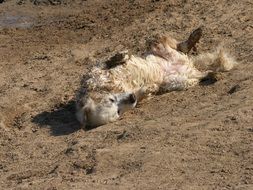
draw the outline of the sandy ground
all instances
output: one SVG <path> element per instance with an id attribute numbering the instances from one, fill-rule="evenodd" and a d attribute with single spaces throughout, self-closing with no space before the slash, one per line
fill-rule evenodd
<path id="1" fill-rule="evenodd" d="M 253 4 L 251 0 L 202 0 L 75 0 L 5 0 L 0 6 L 0 189 L 45 189 L 49 190 L 70 189 L 181 189 L 189 190 L 204 189 L 229 189 L 244 190 L 253 189 L 253 54 Z M 208 86 L 198 86 L 186 91 L 167 93 L 141 102 L 135 110 L 129 112 L 119 121 L 88 131 L 81 130 L 74 116 L 73 96 L 79 85 L 81 77 L 92 64 L 111 55 L 117 51 L 127 49 L 139 55 L 145 48 L 145 40 L 156 33 L 166 31 L 182 41 L 191 31 L 200 25 L 204 26 L 204 34 L 197 48 L 201 52 L 213 49 L 220 43 L 224 44 L 241 64 L 230 73 L 225 73 L 222 80 Z"/>

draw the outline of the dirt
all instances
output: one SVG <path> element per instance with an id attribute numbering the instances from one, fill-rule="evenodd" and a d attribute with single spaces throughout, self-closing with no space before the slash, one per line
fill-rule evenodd
<path id="1" fill-rule="evenodd" d="M 244 190 L 253 189 L 253 54 L 253 4 L 251 0 L 205 0 L 201 1 L 193 0 L 72 0 L 6 0 L 0 2 L 0 189 L 45 189 L 49 190 L 64 189 L 206 189 L 229 189 Z M 162 32 L 168 32 L 179 40 L 184 40 L 192 30 L 203 25 L 203 36 L 198 45 L 198 52 L 210 51 L 221 43 L 229 50 L 240 63 L 233 71 L 223 74 L 221 79 L 211 85 L 200 85 L 185 91 L 174 92 L 152 97 L 140 103 L 137 108 L 124 115 L 120 121 L 87 131 L 81 130 L 75 118 L 73 97 L 78 87 L 82 75 L 87 72 L 89 67 L 119 51 L 128 49 L 137 54 L 141 54 L 145 48 L 145 41 L 152 35 Z"/>

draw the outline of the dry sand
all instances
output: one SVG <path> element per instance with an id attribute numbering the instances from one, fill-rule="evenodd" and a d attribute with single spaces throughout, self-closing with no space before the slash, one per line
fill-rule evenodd
<path id="1" fill-rule="evenodd" d="M 74 189 L 167 189 L 203 190 L 208 189 L 229 189 L 244 190 L 253 189 L 253 51 L 253 4 L 251 0 L 202 0 L 76 0 L 5 0 L 0 6 L 0 189 L 42 189 L 51 190 Z M 183 40 L 194 29 L 201 25 L 204 25 L 204 34 L 198 46 L 198 52 L 210 51 L 222 42 L 241 64 L 236 69 L 223 75 L 222 79 L 212 85 L 195 87 L 186 91 L 167 93 L 141 102 L 136 109 L 128 113 L 119 121 L 88 131 L 81 130 L 74 116 L 74 105 L 72 99 L 79 85 L 80 78 L 92 64 L 111 55 L 117 51 L 127 49 L 139 55 L 145 48 L 145 40 L 154 34 L 167 31 L 179 40 Z"/>

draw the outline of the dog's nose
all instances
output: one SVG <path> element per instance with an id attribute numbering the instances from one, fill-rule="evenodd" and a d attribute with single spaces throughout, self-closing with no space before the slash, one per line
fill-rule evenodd
<path id="1" fill-rule="evenodd" d="M 136 98 L 135 94 L 131 94 L 130 93 L 129 98 L 130 103 L 135 103 L 136 102 Z"/>

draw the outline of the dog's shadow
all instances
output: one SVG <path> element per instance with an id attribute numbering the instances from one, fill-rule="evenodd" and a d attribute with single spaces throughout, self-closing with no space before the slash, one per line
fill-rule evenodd
<path id="1" fill-rule="evenodd" d="M 51 133 L 54 136 L 59 136 L 71 134 L 80 129 L 80 126 L 78 122 L 75 117 L 75 101 L 71 101 L 65 104 L 56 105 L 51 111 L 45 111 L 36 115 L 37 116 L 33 117 L 32 122 L 37 124 L 41 127 L 50 127 Z"/>
<path id="2" fill-rule="evenodd" d="M 41 127 L 50 127 L 51 131 L 51 134 L 55 136 L 67 135 L 73 133 L 78 130 L 80 129 L 80 125 L 76 119 L 75 114 L 75 101 L 71 101 L 65 104 L 56 105 L 51 111 L 45 111 L 36 115 L 37 116 L 33 117 L 32 122 L 37 124 Z M 204 85 L 204 86 L 213 84 L 218 81 L 217 80 L 213 75 L 208 75 L 208 76 L 204 78 L 200 81 L 200 85 Z M 86 126 L 85 130 L 91 130 L 97 127 L 90 127 Z M 157 95 L 165 94 L 162 91 L 157 93 Z"/>

